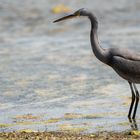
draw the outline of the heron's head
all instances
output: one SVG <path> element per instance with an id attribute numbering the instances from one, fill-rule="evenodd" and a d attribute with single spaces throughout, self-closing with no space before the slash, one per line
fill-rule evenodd
<path id="1" fill-rule="evenodd" d="M 80 16 L 88 16 L 88 11 L 85 9 L 83 8 L 78 10 L 72 14 L 66 16 L 56 20 L 53 22 L 58 22 L 64 20 L 77 17 Z"/>

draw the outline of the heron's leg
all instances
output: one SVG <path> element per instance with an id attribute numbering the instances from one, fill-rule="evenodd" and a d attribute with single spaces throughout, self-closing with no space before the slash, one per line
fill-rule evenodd
<path id="1" fill-rule="evenodd" d="M 135 88 L 136 98 L 135 96 L 136 99 L 134 111 L 133 116 L 132 118 L 135 119 L 137 109 L 139 101 L 139 93 L 135 84 L 133 84 L 134 90 Z"/>
<path id="2" fill-rule="evenodd" d="M 129 83 L 132 95 L 132 99 L 131 104 L 129 109 L 128 118 L 131 118 L 131 114 L 135 100 L 135 95 L 132 84 L 131 82 L 127 82 Z"/>
<path id="3" fill-rule="evenodd" d="M 138 130 L 137 123 L 135 119 L 133 119 L 129 118 L 130 125 L 132 130 Z"/>
<path id="4" fill-rule="evenodd" d="M 134 130 L 138 130 L 138 128 L 136 120 L 134 118 L 133 122 L 134 126 Z"/>

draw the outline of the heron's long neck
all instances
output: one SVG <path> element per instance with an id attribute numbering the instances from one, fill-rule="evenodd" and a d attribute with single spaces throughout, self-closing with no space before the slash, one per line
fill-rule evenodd
<path id="1" fill-rule="evenodd" d="M 106 58 L 108 58 L 107 51 L 102 48 L 101 47 L 98 41 L 98 37 L 97 32 L 98 24 L 96 19 L 90 12 L 89 17 L 89 18 L 91 22 L 91 32 L 90 36 L 91 44 L 93 52 L 98 59 L 104 63 L 108 63 L 108 59 Z"/>

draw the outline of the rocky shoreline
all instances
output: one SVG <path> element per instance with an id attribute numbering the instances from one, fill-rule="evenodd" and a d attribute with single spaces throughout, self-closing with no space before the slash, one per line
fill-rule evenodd
<path id="1" fill-rule="evenodd" d="M 0 135 L 0 140 L 139 140 L 140 138 L 139 131 L 132 131 L 130 132 L 100 132 L 89 134 L 83 134 L 64 132 L 1 132 Z"/>

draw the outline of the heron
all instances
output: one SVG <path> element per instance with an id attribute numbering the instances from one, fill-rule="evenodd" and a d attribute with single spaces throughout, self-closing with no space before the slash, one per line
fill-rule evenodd
<path id="1" fill-rule="evenodd" d="M 91 47 L 93 52 L 97 59 L 98 59 L 105 64 L 113 68 L 118 75 L 129 83 L 130 89 L 132 95 L 131 102 L 128 113 L 128 118 L 131 119 L 135 120 L 137 109 L 139 101 L 139 94 L 136 84 L 140 84 L 140 53 L 132 51 L 132 50 L 124 48 L 108 48 L 106 49 L 101 47 L 101 46 L 98 39 L 98 31 L 97 33 L 98 27 L 98 22 L 96 17 L 93 13 L 88 10 L 84 8 L 78 10 L 72 14 L 65 16 L 54 21 L 54 22 L 58 22 L 64 20 L 81 16 L 84 17 L 88 17 L 89 21 L 90 19 L 91 25 L 90 37 Z"/>

